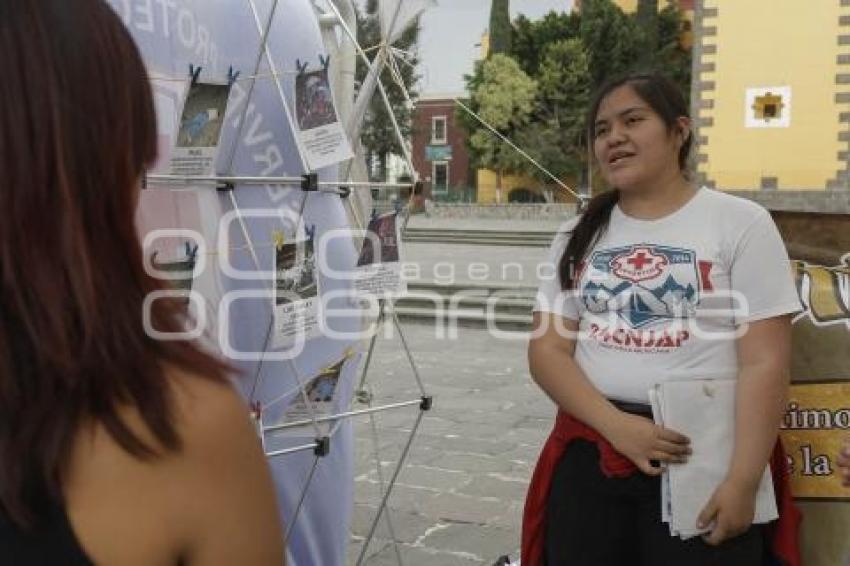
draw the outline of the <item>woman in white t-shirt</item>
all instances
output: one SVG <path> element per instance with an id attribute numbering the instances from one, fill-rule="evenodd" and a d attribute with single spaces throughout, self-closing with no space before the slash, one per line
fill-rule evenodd
<path id="1" fill-rule="evenodd" d="M 590 108 L 589 132 L 596 161 L 611 190 L 592 199 L 582 215 L 565 223 L 550 252 L 556 277 L 541 282 L 534 314 L 535 329 L 528 349 L 532 377 L 559 408 L 558 420 L 537 465 L 527 501 L 523 524 L 523 563 L 578 566 L 727 564 L 760 566 L 769 553 L 785 564 L 798 564 L 795 511 L 780 488 L 780 521 L 766 528 L 752 525 L 756 490 L 768 460 L 780 461 L 777 436 L 787 390 L 791 327 L 789 314 L 800 309 L 782 240 L 768 212 L 757 204 L 691 183 L 686 168 L 693 137 L 686 103 L 675 85 L 659 75 L 635 75 L 605 85 Z M 661 521 L 660 466 L 685 462 L 690 454 L 689 438 L 652 423 L 647 391 L 664 380 L 737 378 L 734 453 L 728 473 L 700 514 L 700 527 L 711 529 L 704 536 L 682 541 Z"/>

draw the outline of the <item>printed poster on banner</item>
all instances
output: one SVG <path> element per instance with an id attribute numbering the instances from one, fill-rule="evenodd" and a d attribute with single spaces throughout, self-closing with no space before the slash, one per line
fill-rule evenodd
<path id="1" fill-rule="evenodd" d="M 406 293 L 406 282 L 402 276 L 400 224 L 397 212 L 391 212 L 374 218 L 370 221 L 358 260 L 355 281 L 355 289 L 359 295 L 396 296 Z"/>
<path id="2" fill-rule="evenodd" d="M 312 424 L 313 416 L 317 419 L 327 418 L 341 411 L 348 399 L 341 399 L 343 369 L 347 361 L 353 358 L 348 351 L 343 359 L 321 370 L 318 374 L 304 383 L 304 396 L 299 390 L 295 395 L 289 405 L 283 413 L 281 419 L 282 424 L 304 421 L 311 421 L 301 426 L 295 426 L 290 429 L 284 429 L 284 435 L 289 431 L 291 435 L 304 435 L 305 427 L 309 427 L 309 434 L 313 434 Z M 334 423 L 332 420 L 318 423 L 321 434 L 329 434 Z"/>
<path id="3" fill-rule="evenodd" d="M 183 304 L 188 307 L 191 303 L 190 296 L 196 285 L 196 281 L 204 267 L 202 244 L 202 231 L 200 195 L 194 191 L 171 192 L 158 189 L 144 191 L 140 196 L 139 209 L 137 213 L 137 225 L 139 232 L 144 238 L 144 256 L 146 271 L 152 276 L 165 282 L 175 295 L 182 298 Z"/>
<path id="4" fill-rule="evenodd" d="M 316 335 L 319 330 L 319 283 L 314 242 L 314 231 L 310 230 L 304 238 L 287 242 L 281 234 L 275 234 L 275 281 L 274 314 L 274 347 L 279 348 L 295 344 Z"/>
<path id="5" fill-rule="evenodd" d="M 199 245 L 192 240 L 186 239 L 175 248 L 173 258 L 160 260 L 158 251 L 152 251 L 149 260 L 153 271 L 169 282 L 171 287 L 177 292 L 186 294 L 185 305 L 189 304 L 189 294 L 191 293 L 195 276 L 195 270 L 198 258 Z"/>
<path id="6" fill-rule="evenodd" d="M 174 175 L 197 176 L 208 176 L 214 174 L 214 168 L 232 84 L 202 83 L 195 81 L 189 87 L 181 118 L 176 144 L 170 161 L 170 172 Z"/>
<path id="7" fill-rule="evenodd" d="M 353 154 L 343 127 L 339 121 L 334 102 L 333 94 L 328 75 L 327 59 L 322 59 L 323 69 L 306 72 L 306 64 L 299 66 L 299 71 L 295 83 L 295 106 L 297 134 L 309 167 L 314 171 L 352 158 Z"/>

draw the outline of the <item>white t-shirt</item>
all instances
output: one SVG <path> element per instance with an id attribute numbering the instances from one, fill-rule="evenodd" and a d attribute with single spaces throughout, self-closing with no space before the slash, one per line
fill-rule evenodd
<path id="1" fill-rule="evenodd" d="M 737 377 L 736 337 L 747 327 L 741 324 L 799 311 L 801 307 L 785 247 L 769 212 L 754 202 L 702 187 L 682 208 L 659 220 L 639 220 L 626 215 L 615 205 L 607 231 L 587 255 L 579 273 L 577 291 L 562 291 L 556 269 L 578 217 L 563 224 L 551 247 L 548 260 L 555 265 L 553 278 L 542 278 L 534 310 L 549 312 L 580 322 L 575 359 L 595 387 L 610 399 L 647 404 L 649 388 L 665 380 L 720 378 Z"/>

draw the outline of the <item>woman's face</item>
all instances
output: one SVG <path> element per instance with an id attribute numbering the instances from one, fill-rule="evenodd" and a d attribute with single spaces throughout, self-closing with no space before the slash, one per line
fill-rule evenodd
<path id="1" fill-rule="evenodd" d="M 655 183 L 679 172 L 678 153 L 688 131 L 688 118 L 680 118 L 679 131 L 670 132 L 661 117 L 627 84 L 614 90 L 605 97 L 600 105 L 595 122 L 594 154 L 604 177 L 609 185 L 625 191 L 650 187 Z"/>

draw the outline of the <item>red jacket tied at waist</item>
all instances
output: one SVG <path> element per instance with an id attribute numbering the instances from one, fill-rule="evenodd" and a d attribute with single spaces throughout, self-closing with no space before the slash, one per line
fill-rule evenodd
<path id="1" fill-rule="evenodd" d="M 607 477 L 625 477 L 639 472 L 638 468 L 624 456 L 616 451 L 611 444 L 595 430 L 567 414 L 559 411 L 554 427 L 543 448 L 530 483 L 523 514 L 521 560 L 525 566 L 542 566 L 543 562 L 546 504 L 554 471 L 570 442 L 577 439 L 583 439 L 596 443 L 600 454 L 600 468 Z M 801 566 L 798 535 L 801 516 L 792 499 L 785 456 L 781 443 L 777 442 L 770 462 L 779 513 L 779 519 L 768 526 L 771 553 L 777 562 L 783 566 Z"/>

